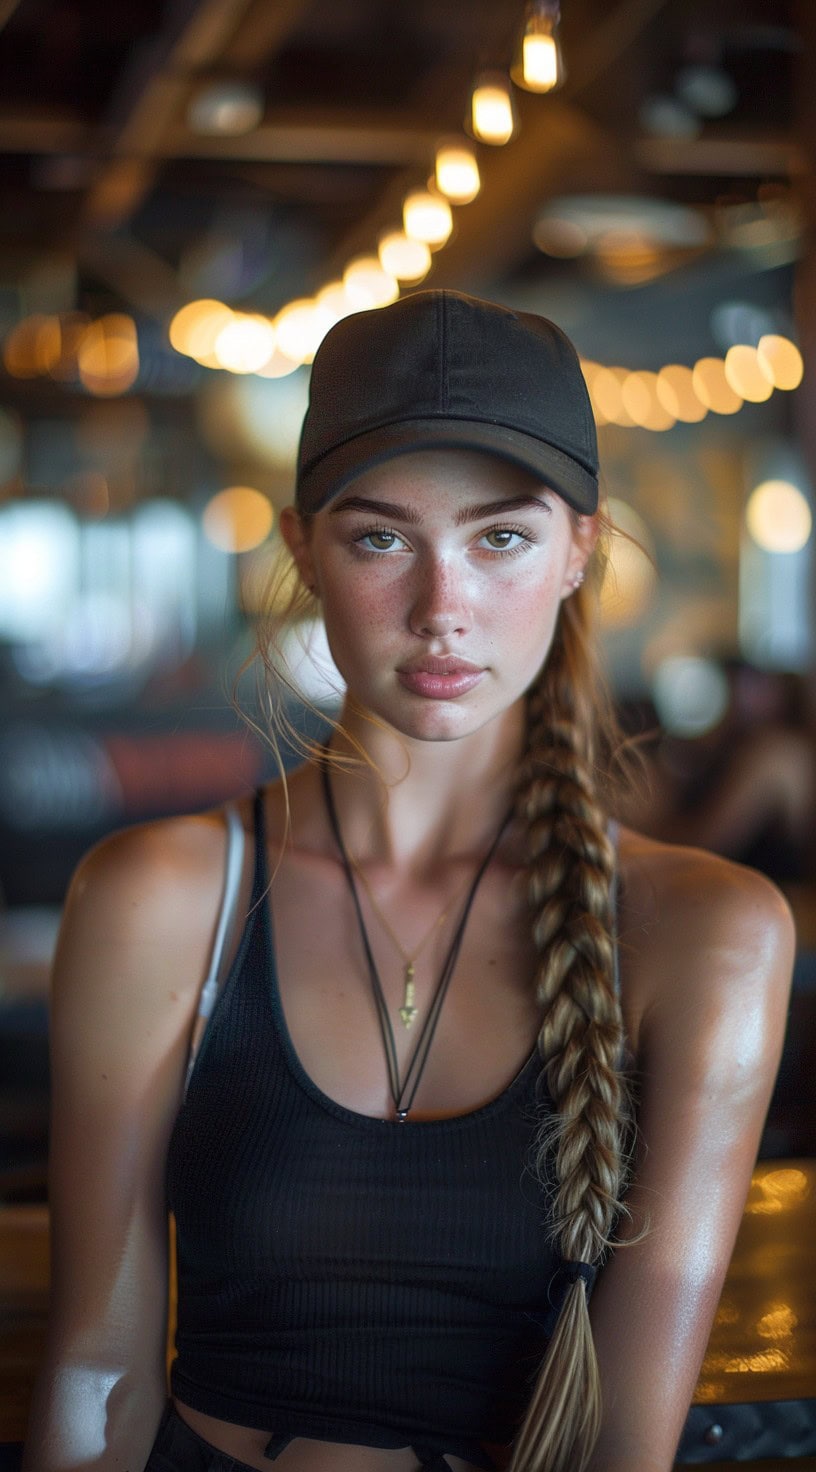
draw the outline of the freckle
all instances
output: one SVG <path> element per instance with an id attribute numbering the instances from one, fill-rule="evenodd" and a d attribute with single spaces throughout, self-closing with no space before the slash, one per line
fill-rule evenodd
<path id="1" fill-rule="evenodd" d="M 170 1000 L 174 1002 L 178 1001 L 178 993 L 174 991 L 171 991 L 170 996 Z"/>
<path id="2" fill-rule="evenodd" d="M 107 1081 L 108 1077 L 109 1076 L 105 1073 L 101 1073 L 103 1074 L 101 1076 L 103 1080 Z"/>

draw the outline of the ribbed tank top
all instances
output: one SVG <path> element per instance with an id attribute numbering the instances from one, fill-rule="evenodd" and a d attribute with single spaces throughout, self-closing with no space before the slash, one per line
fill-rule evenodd
<path id="1" fill-rule="evenodd" d="M 391 1122 L 356 1113 L 326 1096 L 304 1071 L 289 1035 L 277 984 L 261 801 L 255 800 L 255 866 L 251 906 L 235 959 L 209 1023 L 170 1141 L 167 1196 L 176 1221 L 178 1265 L 177 1357 L 171 1371 L 172 1392 L 194 1409 L 283 1438 L 297 1436 L 383 1447 L 414 1445 L 492 1466 L 480 1443 L 507 1444 L 518 1430 L 564 1288 L 559 1259 L 547 1239 L 547 1192 L 528 1169 L 542 1071 L 535 1051 L 501 1095 L 470 1113 L 438 1120 Z"/>

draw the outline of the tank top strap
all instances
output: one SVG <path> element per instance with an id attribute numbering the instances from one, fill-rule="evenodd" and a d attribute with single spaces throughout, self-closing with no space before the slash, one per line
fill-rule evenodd
<path id="1" fill-rule="evenodd" d="M 258 787 L 254 793 L 253 806 L 253 830 L 255 847 L 252 897 L 252 909 L 261 901 L 268 888 L 268 872 L 266 848 L 266 831 L 264 797 L 264 788 Z"/>

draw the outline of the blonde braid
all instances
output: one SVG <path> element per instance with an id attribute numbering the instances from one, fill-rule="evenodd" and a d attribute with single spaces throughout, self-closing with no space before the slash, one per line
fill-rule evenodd
<path id="1" fill-rule="evenodd" d="M 552 1234 L 564 1262 L 598 1263 L 608 1246 L 623 1184 L 623 1134 L 628 1118 L 625 1089 L 618 1071 L 623 1035 L 621 1012 L 615 989 L 611 902 L 614 853 L 595 791 L 593 694 L 582 596 L 577 595 L 564 604 L 548 661 L 529 695 L 528 748 L 520 776 L 518 808 L 527 826 L 529 853 L 529 896 L 539 963 L 535 985 L 542 1012 L 539 1046 L 554 1113 L 543 1120 L 536 1142 L 536 1167 L 542 1179 L 550 1162 L 554 1176 Z M 578 1278 L 567 1289 L 511 1463 L 510 1472 L 583 1472 L 600 1429 L 600 1388 L 584 1283 Z"/>

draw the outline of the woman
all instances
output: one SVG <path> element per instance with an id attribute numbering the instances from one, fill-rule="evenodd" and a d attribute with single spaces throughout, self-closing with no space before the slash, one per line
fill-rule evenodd
<path id="1" fill-rule="evenodd" d="M 598 797 L 597 696 L 585 587 L 598 582 L 597 456 L 591 411 L 575 352 L 554 324 L 450 292 L 426 292 L 338 324 L 318 352 L 299 456 L 297 502 L 280 521 L 306 596 L 318 600 L 347 697 L 328 746 L 242 809 L 251 854 L 234 959 L 181 1104 L 191 1032 L 219 909 L 226 840 L 222 814 L 168 820 L 115 836 L 89 855 L 73 883 L 61 936 L 54 993 L 53 1315 L 25 1465 L 40 1472 L 280 1468 L 285 1472 L 382 1472 L 509 1467 L 515 1472 L 668 1472 L 695 1383 L 743 1204 L 781 1046 L 794 940 L 780 895 L 758 875 L 697 851 L 671 848 L 609 826 Z M 165 1411 L 166 1177 L 179 1237 L 179 1330 L 171 1402 Z M 635 1103 L 637 1141 L 629 1148 L 628 1099 Z"/>

